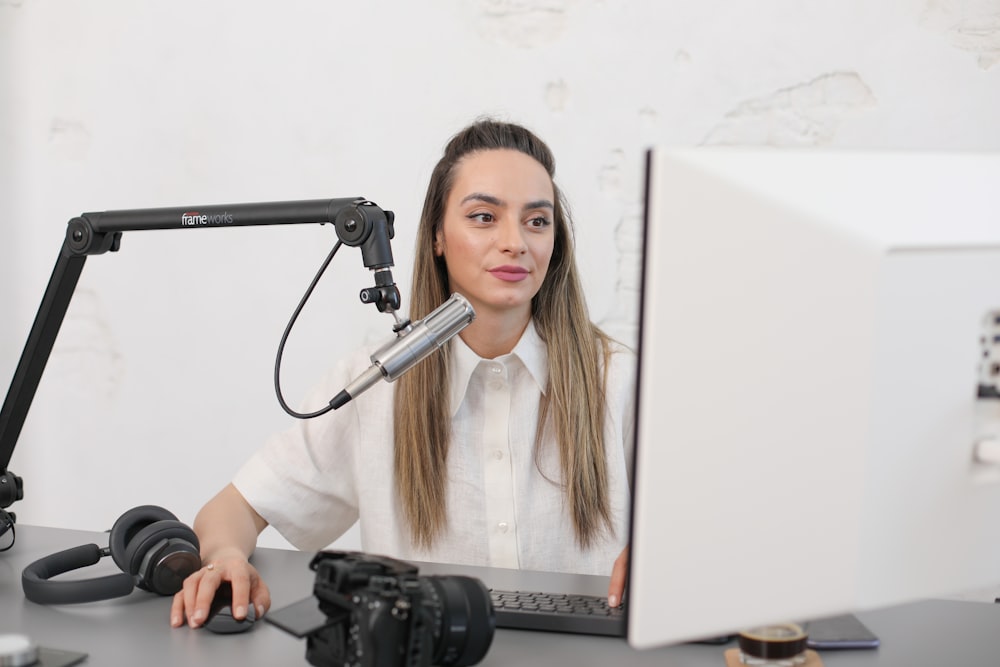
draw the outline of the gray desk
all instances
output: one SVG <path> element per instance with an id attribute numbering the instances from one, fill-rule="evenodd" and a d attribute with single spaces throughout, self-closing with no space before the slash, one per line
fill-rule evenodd
<path id="1" fill-rule="evenodd" d="M 106 546 L 107 534 L 18 526 L 15 548 L 0 555 L 0 633 L 24 633 L 43 646 L 89 653 L 88 665 L 172 665 L 273 665 L 304 664 L 305 643 L 261 621 L 250 632 L 237 635 L 215 635 L 203 630 L 169 628 L 169 600 L 140 590 L 120 599 L 80 605 L 39 606 L 24 599 L 20 581 L 22 567 L 36 559 L 62 549 L 91 542 Z M 1000 663 L 1000 605 L 975 602 L 927 601 L 858 615 L 882 640 L 882 647 L 873 651 L 827 652 L 822 655 L 827 667 L 860 667 L 895 665 L 902 667 L 994 665 Z M 685 645 L 637 653 L 620 639 L 499 630 L 482 665 L 610 666 L 633 665 L 723 666 L 722 647 Z M 311 595 L 313 574 L 307 567 L 312 554 L 261 548 L 253 559 L 272 589 L 273 610 Z M 427 566 L 420 571 L 429 574 L 475 574 L 494 587 L 550 589 L 560 584 L 550 575 L 486 569 Z M 109 557 L 86 573 L 91 576 L 117 571 Z"/>

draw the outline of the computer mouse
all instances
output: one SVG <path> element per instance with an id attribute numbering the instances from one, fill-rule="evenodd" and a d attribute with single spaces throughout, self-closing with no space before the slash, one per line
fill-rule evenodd
<path id="1" fill-rule="evenodd" d="M 232 592 L 231 585 L 224 581 L 215 594 L 203 627 L 211 632 L 223 634 L 237 633 L 247 631 L 253 627 L 256 619 L 255 609 L 252 604 L 248 605 L 247 615 L 244 619 L 238 620 L 232 617 Z"/>

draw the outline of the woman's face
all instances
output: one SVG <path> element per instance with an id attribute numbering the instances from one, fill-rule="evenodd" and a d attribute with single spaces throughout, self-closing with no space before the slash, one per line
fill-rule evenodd
<path id="1" fill-rule="evenodd" d="M 445 258 L 450 290 L 466 297 L 481 316 L 491 311 L 498 314 L 515 312 L 530 316 L 530 303 L 544 281 L 554 246 L 554 190 L 551 179 L 543 166 L 521 151 L 501 149 L 484 151 L 467 155 L 457 164 L 453 186 L 446 203 L 444 218 L 435 240 L 435 254 Z"/>

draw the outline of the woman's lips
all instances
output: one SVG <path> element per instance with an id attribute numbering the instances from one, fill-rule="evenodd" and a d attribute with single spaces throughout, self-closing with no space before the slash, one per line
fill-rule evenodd
<path id="1" fill-rule="evenodd" d="M 529 274 L 527 270 L 521 267 L 504 265 L 488 270 L 491 274 L 501 280 L 509 282 L 516 282 L 524 280 Z"/>

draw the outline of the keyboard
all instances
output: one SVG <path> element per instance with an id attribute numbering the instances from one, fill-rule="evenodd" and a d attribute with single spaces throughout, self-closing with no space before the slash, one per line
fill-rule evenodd
<path id="1" fill-rule="evenodd" d="M 491 590 L 497 628 L 536 630 L 582 634 L 624 637 L 626 629 L 624 607 L 611 608 L 603 597 L 589 595 L 544 593 L 540 592 Z"/>

